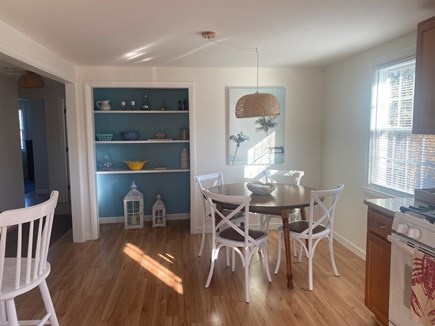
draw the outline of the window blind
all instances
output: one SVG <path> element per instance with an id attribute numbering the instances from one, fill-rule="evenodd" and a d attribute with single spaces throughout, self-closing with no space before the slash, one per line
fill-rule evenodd
<path id="1" fill-rule="evenodd" d="M 371 106 L 368 182 L 371 186 L 402 193 L 414 194 L 414 188 L 435 188 L 435 135 L 415 135 L 411 134 L 413 113 L 415 68 L 415 59 L 405 61 L 385 66 L 376 69 L 373 80 Z"/>

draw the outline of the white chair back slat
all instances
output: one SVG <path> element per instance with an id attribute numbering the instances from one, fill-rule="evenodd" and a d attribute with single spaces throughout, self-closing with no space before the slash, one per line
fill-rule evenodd
<path id="1" fill-rule="evenodd" d="M 19 224 L 18 226 L 17 245 L 17 252 L 16 256 L 18 257 L 22 257 L 22 224 Z M 15 282 L 15 287 L 16 289 L 19 288 L 20 283 L 21 267 L 21 259 L 17 259 L 16 262 Z"/>
<path id="2" fill-rule="evenodd" d="M 42 222 L 42 218 L 40 218 L 39 221 L 37 233 L 36 246 L 34 259 L 33 274 L 33 278 L 34 280 L 37 276 L 39 272 L 39 265 L 41 257 L 41 240 L 43 223 Z"/>
<path id="3" fill-rule="evenodd" d="M 4 253 L 6 248 L 7 227 L 8 226 L 3 226 L 2 228 L 1 226 L 0 237 L 0 253 Z M 2 259 L 0 259 L 0 292 L 1 294 L 3 283 L 2 281 L 4 273 L 4 268 L 5 262 L 4 258 Z M 3 257 L 4 257 L 4 255 L 0 256 Z"/>
<path id="4" fill-rule="evenodd" d="M 33 240 L 34 225 L 34 221 L 32 221 L 30 222 L 29 231 L 29 237 L 27 255 L 26 264 L 26 284 L 28 284 L 30 283 L 31 271 L 32 263 L 31 265 L 32 260 Z"/>

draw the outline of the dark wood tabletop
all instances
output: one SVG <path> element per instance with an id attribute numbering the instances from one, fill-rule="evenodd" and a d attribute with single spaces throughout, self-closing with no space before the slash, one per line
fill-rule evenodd
<path id="1" fill-rule="evenodd" d="M 311 191 L 316 189 L 302 185 L 280 184 L 276 184 L 276 189 L 269 195 L 260 195 L 254 194 L 247 188 L 246 183 L 234 183 L 232 184 L 226 184 L 210 188 L 209 191 L 215 193 L 225 195 L 236 196 L 247 195 L 251 197 L 249 208 L 251 212 L 255 213 L 275 215 L 281 216 L 283 222 L 284 234 L 284 240 L 286 255 L 288 288 L 293 288 L 291 264 L 291 253 L 288 226 L 288 222 L 289 210 L 297 208 L 301 208 L 301 216 L 305 220 L 305 212 L 304 208 L 310 206 L 310 197 Z M 233 208 L 226 204 L 223 208 Z"/>

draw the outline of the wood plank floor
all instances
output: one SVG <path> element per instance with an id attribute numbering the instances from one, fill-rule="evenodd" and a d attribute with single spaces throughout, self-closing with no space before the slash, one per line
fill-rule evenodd
<path id="1" fill-rule="evenodd" d="M 335 247 L 336 261 L 341 277 L 334 277 L 329 261 L 326 240 L 322 241 L 317 250 L 314 265 L 314 292 L 307 289 L 307 262 L 293 262 L 294 280 L 294 290 L 286 290 L 285 265 L 283 261 L 278 275 L 272 274 L 272 283 L 267 282 L 260 255 L 256 254 L 251 267 L 251 303 L 244 303 L 243 270 L 239 261 L 235 273 L 227 266 L 222 252 L 209 289 L 204 287 L 208 271 L 210 255 L 210 245 L 206 246 L 202 257 L 197 256 L 201 235 L 190 235 L 188 221 L 169 221 L 167 228 L 153 228 L 148 224 L 143 230 L 124 230 L 122 224 L 101 225 L 101 236 L 99 240 L 82 243 L 72 243 L 70 231 L 50 248 L 49 260 L 53 268 L 47 280 L 61 325 L 289 325 L 375 325 L 370 312 L 364 305 L 364 262 L 337 242 Z M 43 314 L 43 304 L 37 289 L 16 299 L 19 319 L 34 319 Z M 277 231 L 270 231 L 270 267 L 272 273 L 276 261 L 277 245 Z"/>

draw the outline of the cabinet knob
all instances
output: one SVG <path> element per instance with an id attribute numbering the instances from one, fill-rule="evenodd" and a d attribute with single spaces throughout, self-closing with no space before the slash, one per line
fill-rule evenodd
<path id="1" fill-rule="evenodd" d="M 409 229 L 408 225 L 404 223 L 400 223 L 397 228 L 397 232 L 402 234 L 407 235 L 408 233 L 408 229 Z"/>
<path id="2" fill-rule="evenodd" d="M 408 237 L 415 239 L 419 239 L 421 235 L 421 233 L 419 229 L 417 228 L 410 228 L 408 233 Z"/>

